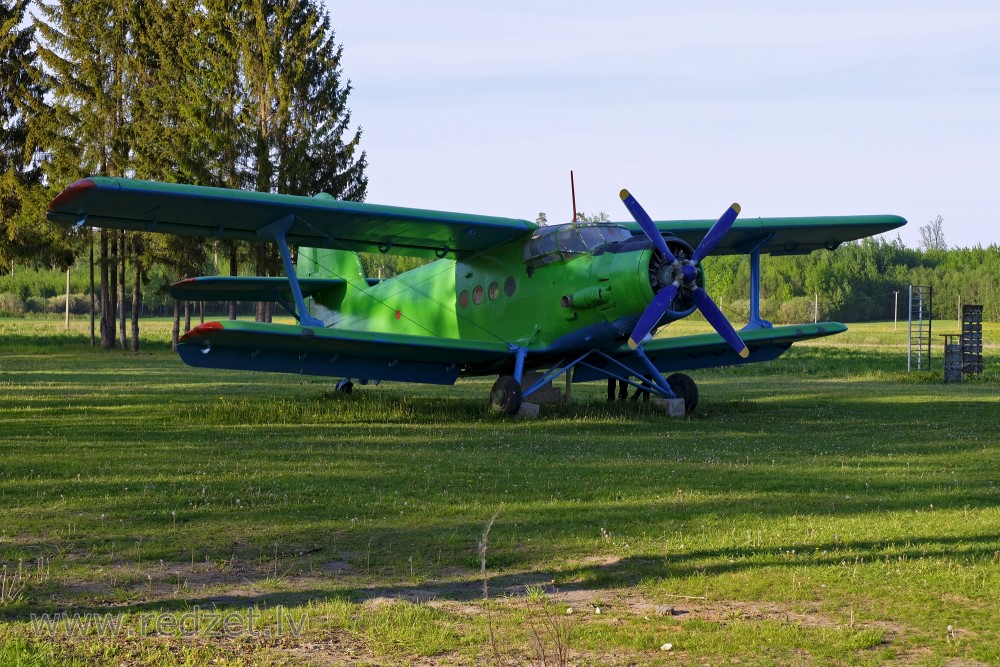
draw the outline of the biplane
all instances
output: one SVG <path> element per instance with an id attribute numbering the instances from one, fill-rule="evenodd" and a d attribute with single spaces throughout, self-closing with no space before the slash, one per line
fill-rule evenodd
<path id="1" fill-rule="evenodd" d="M 804 254 L 903 226 L 907 221 L 895 215 L 736 219 L 741 209 L 735 203 L 717 220 L 654 221 L 625 189 L 620 195 L 633 220 L 613 223 L 573 223 L 541 226 L 526 220 L 340 201 L 325 193 L 307 197 L 93 176 L 69 185 L 50 204 L 47 217 L 54 222 L 95 227 L 275 243 L 283 262 L 285 277 L 196 277 L 173 284 L 169 294 L 180 300 L 242 300 L 279 302 L 294 318 L 296 325 L 235 320 L 205 322 L 183 335 L 177 349 L 185 363 L 196 367 L 304 374 L 338 378 L 337 390 L 350 392 L 355 382 L 394 381 L 451 385 L 461 376 L 498 376 L 488 399 L 494 407 L 513 415 L 537 391 L 566 372 L 573 383 L 618 379 L 663 398 L 681 398 L 688 413 L 698 404 L 697 384 L 681 371 L 774 360 L 796 342 L 843 332 L 847 327 L 834 321 L 774 327 L 760 316 L 760 255 Z M 749 322 L 738 333 L 707 293 L 703 260 L 711 254 L 749 254 L 751 271 Z M 358 252 L 385 253 L 427 258 L 427 264 L 380 281 L 364 275 Z M 657 329 L 697 312 L 701 311 L 716 333 L 653 338 Z"/>

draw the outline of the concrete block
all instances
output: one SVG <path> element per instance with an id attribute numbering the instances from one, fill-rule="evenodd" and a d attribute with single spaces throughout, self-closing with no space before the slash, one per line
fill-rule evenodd
<path id="1" fill-rule="evenodd" d="M 684 399 L 680 398 L 668 399 L 651 398 L 651 403 L 668 414 L 668 416 L 675 417 L 682 417 L 686 415 Z"/>
<path id="2" fill-rule="evenodd" d="M 533 403 L 522 402 L 516 416 L 519 419 L 535 419 L 539 417 L 540 412 L 540 408 L 539 404 Z"/>
<path id="3" fill-rule="evenodd" d="M 551 382 L 548 382 L 531 394 L 529 398 L 534 402 L 539 403 L 555 403 L 564 402 L 562 392 L 557 388 L 553 386 Z M 536 381 L 542 377 L 542 373 L 534 371 L 525 371 L 522 377 L 522 392 L 531 387 Z"/>

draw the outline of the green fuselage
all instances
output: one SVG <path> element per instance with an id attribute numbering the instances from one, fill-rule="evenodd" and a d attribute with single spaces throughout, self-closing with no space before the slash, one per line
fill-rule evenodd
<path id="1" fill-rule="evenodd" d="M 547 263 L 531 267 L 525 260 L 525 241 L 508 243 L 465 260 L 441 259 L 370 286 L 347 251 L 302 248 L 299 257 L 299 277 L 330 275 L 347 279 L 347 286 L 315 295 L 310 312 L 327 326 L 352 330 L 471 340 L 502 341 L 534 351 L 564 351 L 619 348 L 654 294 L 648 269 L 653 251 L 643 243 L 613 244 L 592 252 L 558 253 Z"/>

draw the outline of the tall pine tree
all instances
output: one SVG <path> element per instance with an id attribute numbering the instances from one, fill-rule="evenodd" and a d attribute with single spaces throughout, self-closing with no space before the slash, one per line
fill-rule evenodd
<path id="1" fill-rule="evenodd" d="M 341 67 L 342 46 L 336 45 L 326 10 L 315 7 L 302 7 L 295 18 L 298 24 L 294 36 L 290 36 L 282 77 L 288 89 L 288 112 L 278 140 L 277 189 L 282 193 L 308 195 L 323 191 L 345 200 L 362 202 L 367 190 L 366 156 L 359 148 L 361 131 L 350 131 L 351 114 L 346 104 L 351 88 L 343 79 Z"/>
<path id="2" fill-rule="evenodd" d="M 28 4 L 27 0 L 0 0 L 0 81 L 0 257 L 5 268 L 13 261 L 27 261 L 66 269 L 73 261 L 72 246 L 65 230 L 57 228 L 45 221 L 44 212 L 49 196 L 42 184 L 37 141 L 31 130 L 33 118 L 44 109 L 45 89 L 33 49 L 34 27 L 23 25 Z"/>
<path id="3" fill-rule="evenodd" d="M 293 194 L 314 194 L 323 190 L 340 199 L 363 200 L 367 186 L 365 154 L 359 150 L 360 129 L 349 136 L 350 113 L 345 104 L 351 87 L 341 81 L 341 49 L 335 42 L 327 14 L 320 4 L 306 0 L 245 0 L 241 14 L 248 23 L 243 33 L 241 56 L 247 99 L 240 116 L 251 138 L 249 169 L 253 188 L 259 191 Z M 274 248 L 267 246 L 256 249 L 255 262 L 257 275 L 273 275 L 281 270 Z M 258 308 L 258 320 L 269 319 L 267 311 Z"/>
<path id="4" fill-rule="evenodd" d="M 54 183 L 61 185 L 87 174 L 106 176 L 127 176 L 130 170 L 132 141 L 131 112 L 139 82 L 133 55 L 135 26 L 149 0 L 60 0 L 52 4 L 41 4 L 35 26 L 40 36 L 38 51 L 48 75 L 53 101 L 39 126 L 50 156 L 47 168 Z M 116 290 L 120 268 L 118 263 L 124 255 L 120 248 L 121 235 L 100 230 L 100 254 L 101 348 L 110 350 L 115 344 L 119 296 Z"/>
<path id="5" fill-rule="evenodd" d="M 253 187 L 260 191 L 307 195 L 325 191 L 337 198 L 355 201 L 363 200 L 367 190 L 366 155 L 359 149 L 361 130 L 350 131 L 351 116 L 347 104 L 351 83 L 343 81 L 341 67 L 342 47 L 336 44 L 328 15 L 322 5 L 308 0 L 247 0 L 245 16 L 248 22 L 242 55 L 248 100 L 242 118 L 252 138 L 251 167 Z"/>

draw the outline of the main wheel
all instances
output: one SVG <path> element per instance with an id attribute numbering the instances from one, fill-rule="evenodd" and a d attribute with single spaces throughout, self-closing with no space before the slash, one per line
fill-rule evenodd
<path id="1" fill-rule="evenodd" d="M 513 415 L 517 413 L 522 403 L 522 392 L 520 384 L 512 376 L 500 376 L 493 386 L 490 397 L 490 404 L 493 409 L 504 412 L 509 415 Z"/>
<path id="2" fill-rule="evenodd" d="M 685 374 L 681 373 L 676 373 L 666 378 L 666 381 L 677 397 L 685 400 L 685 410 L 686 414 L 692 414 L 697 406 L 699 397 L 697 385 L 692 378 Z"/>
<path id="3" fill-rule="evenodd" d="M 351 394 L 353 390 L 353 384 L 350 380 L 345 378 L 339 381 L 336 386 L 336 390 L 338 393 Z"/>

